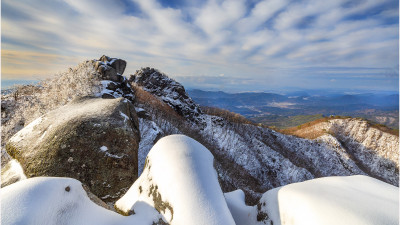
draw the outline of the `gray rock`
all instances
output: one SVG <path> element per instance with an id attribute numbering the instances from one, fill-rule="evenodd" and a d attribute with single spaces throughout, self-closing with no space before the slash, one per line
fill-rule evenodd
<path id="1" fill-rule="evenodd" d="M 102 80 L 107 81 L 112 81 L 104 86 L 105 89 L 110 90 L 101 96 L 104 98 L 114 98 L 123 97 L 127 99 L 133 103 L 135 99 L 135 95 L 131 87 L 126 78 L 122 75 L 126 67 L 126 61 L 116 58 L 111 58 L 107 56 L 103 55 L 99 60 L 94 60 L 94 67 L 97 73 L 99 73 Z"/>
<path id="2" fill-rule="evenodd" d="M 121 197 L 137 178 L 137 156 L 138 145 L 140 140 L 137 117 L 133 105 L 123 98 L 113 99 L 90 98 L 86 97 L 75 100 L 64 106 L 50 112 L 34 121 L 12 137 L 6 145 L 6 150 L 11 156 L 19 161 L 27 177 L 46 176 L 72 177 L 87 185 L 92 192 L 106 202 L 112 202 Z"/>
<path id="3" fill-rule="evenodd" d="M 114 69 L 115 69 L 116 73 L 117 73 L 120 75 L 122 75 L 123 74 L 127 64 L 125 60 L 120 59 L 116 58 L 112 58 L 104 55 L 99 59 L 99 61 L 104 63 L 104 64 L 109 66 Z"/>

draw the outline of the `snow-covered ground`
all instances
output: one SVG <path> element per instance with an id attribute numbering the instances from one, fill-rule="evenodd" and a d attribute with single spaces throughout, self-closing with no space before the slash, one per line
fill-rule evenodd
<path id="1" fill-rule="evenodd" d="M 19 225 L 23 224 L 38 225 L 53 225 L 57 224 L 70 225 L 87 225 L 91 224 L 102 225 L 110 225 L 117 224 L 121 225 L 136 224 L 150 224 L 154 221 L 158 221 L 159 214 L 154 208 L 144 205 L 138 209 L 139 214 L 126 217 L 101 207 L 92 202 L 88 197 L 80 182 L 71 178 L 38 177 L 24 180 L 13 184 L 1 189 L 1 225 Z"/>
<path id="2" fill-rule="evenodd" d="M 240 190 L 223 194 L 213 165 L 214 159 L 208 149 L 189 137 L 182 135 L 172 135 L 160 139 L 149 152 L 144 170 L 139 178 L 116 204 L 118 210 L 130 216 L 123 216 L 96 205 L 88 197 L 80 182 L 71 178 L 38 177 L 23 180 L 1 189 L 1 224 L 64 224 L 68 225 L 91 224 L 109 225 L 118 224 L 151 224 L 164 221 L 174 225 L 185 224 L 225 224 L 248 225 L 275 224 L 302 225 L 359 224 L 394 225 L 399 223 L 399 188 L 370 177 L 360 175 L 356 176 L 330 177 L 316 179 L 284 186 L 267 191 L 256 206 L 246 206 L 244 193 Z"/>

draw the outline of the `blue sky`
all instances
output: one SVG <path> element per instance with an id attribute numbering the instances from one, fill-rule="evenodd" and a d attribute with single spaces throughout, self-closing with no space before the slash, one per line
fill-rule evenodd
<path id="1" fill-rule="evenodd" d="M 1 4 L 2 80 L 19 79 L 32 80 L 51 76 L 87 59 L 99 58 L 103 54 L 124 59 L 129 63 L 125 75 L 133 74 L 140 67 L 154 67 L 191 88 L 231 91 L 263 91 L 295 88 L 314 89 L 342 89 L 370 91 L 375 90 L 398 90 L 399 78 L 399 4 L 397 0 L 335 0 L 327 1 L 315 0 L 297 1 L 283 0 L 250 1 L 236 0 L 223 1 L 215 0 L 203 1 L 105 0 L 3 0 Z"/>

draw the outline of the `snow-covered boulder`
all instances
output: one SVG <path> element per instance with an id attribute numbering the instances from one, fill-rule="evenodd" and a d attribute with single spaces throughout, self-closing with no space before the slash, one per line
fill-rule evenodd
<path id="1" fill-rule="evenodd" d="M 88 186 L 93 193 L 107 202 L 113 202 L 118 198 L 123 195 L 137 178 L 137 151 L 140 138 L 138 127 L 138 122 L 133 105 L 123 98 L 115 99 L 86 98 L 77 99 L 66 105 L 50 112 L 32 122 L 13 136 L 6 145 L 7 152 L 20 162 L 27 177 L 44 176 L 62 176 L 76 178 Z"/>
<path id="2" fill-rule="evenodd" d="M 142 204 L 138 214 L 126 217 L 101 207 L 92 202 L 88 197 L 80 182 L 74 179 L 68 178 L 42 177 L 37 177 L 21 181 L 1 189 L 1 224 L 6 225 L 19 225 L 23 224 L 38 225 L 53 225 L 57 224 L 70 225 L 112 225 L 153 224 L 159 220 L 160 216 L 154 208 Z"/>
<path id="3" fill-rule="evenodd" d="M 305 224 L 310 225 L 335 225 L 339 224 L 364 225 L 395 225 L 399 224 L 399 189 L 396 187 L 373 178 L 361 175 L 356 176 L 320 178 L 303 182 L 288 185 L 270 190 L 265 193 L 258 204 L 258 212 L 257 216 L 258 224 L 271 224 L 278 225 L 282 224 L 293 225 L 301 225 Z"/>
<path id="4" fill-rule="evenodd" d="M 218 182 L 217 175 L 213 167 L 213 156 L 207 149 L 196 141 L 184 135 L 173 135 L 162 138 L 158 141 L 151 150 L 148 155 L 143 173 L 124 196 L 116 202 L 116 208 L 128 215 L 137 211 L 136 207 L 144 202 L 154 207 L 163 215 L 166 222 L 177 225 L 182 224 L 189 224 L 193 225 L 200 224 L 208 225 L 235 224 L 235 223 L 230 213 Z"/>

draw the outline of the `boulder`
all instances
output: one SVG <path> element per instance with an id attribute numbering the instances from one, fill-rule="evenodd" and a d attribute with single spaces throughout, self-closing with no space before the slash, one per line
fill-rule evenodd
<path id="1" fill-rule="evenodd" d="M 85 97 L 77 99 L 66 105 L 50 112 L 32 122 L 12 137 L 6 145 L 6 150 L 11 156 L 19 161 L 27 177 L 46 176 L 71 177 L 79 180 L 88 186 L 91 191 L 106 202 L 112 202 L 124 194 L 125 192 L 137 178 L 138 146 L 140 139 L 138 121 L 133 104 L 123 98 L 113 99 L 106 99 Z"/>

